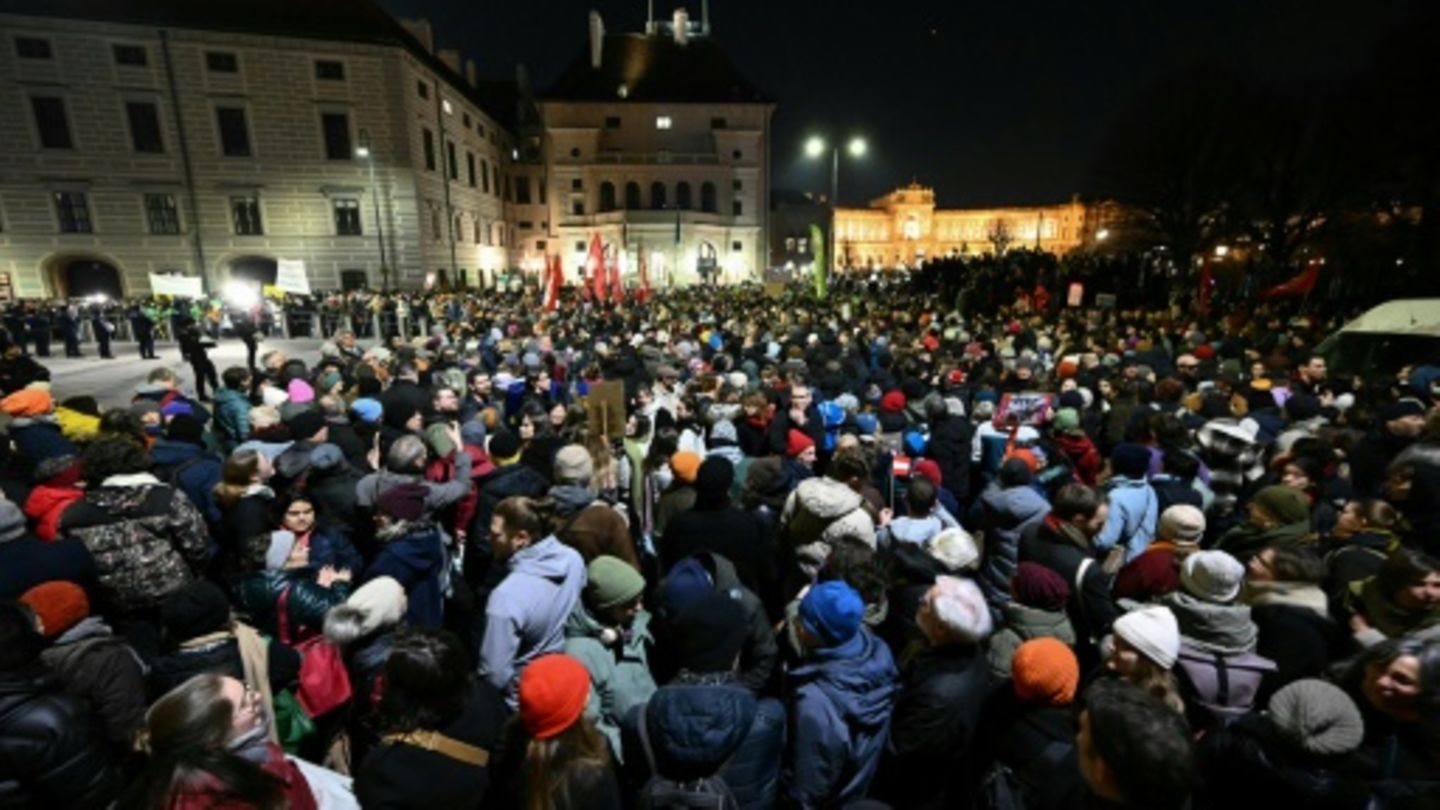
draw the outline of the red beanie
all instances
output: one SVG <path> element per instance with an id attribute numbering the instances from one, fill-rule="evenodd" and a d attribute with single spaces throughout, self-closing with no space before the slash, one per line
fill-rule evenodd
<path id="1" fill-rule="evenodd" d="M 90 606 L 85 592 L 79 585 L 66 581 L 49 581 L 36 586 L 27 591 L 18 600 L 29 606 L 39 620 L 41 634 L 47 638 L 56 638 L 90 615 Z"/>
<path id="2" fill-rule="evenodd" d="M 549 654 L 535 659 L 522 672 L 518 686 L 519 711 L 521 719 L 532 738 L 539 740 L 550 739 L 566 731 L 580 718 L 589 698 L 591 683 L 589 672 L 577 659 L 563 654 Z"/>
<path id="3" fill-rule="evenodd" d="M 1012 451 L 1005 456 L 1006 460 L 1013 458 L 1020 459 L 1027 467 L 1032 475 L 1036 473 L 1039 467 L 1039 461 L 1035 454 L 1032 450 L 1025 448 L 1019 448 Z"/>
<path id="4" fill-rule="evenodd" d="M 937 487 L 941 486 L 943 482 L 943 478 L 941 470 L 937 462 L 932 459 L 927 458 L 916 462 L 912 467 L 912 475 L 918 475 L 924 477 Z"/>
<path id="5" fill-rule="evenodd" d="M 807 449 L 815 446 L 815 442 L 806 434 L 801 431 L 791 428 L 787 436 L 786 447 L 786 452 L 787 456 L 792 458 L 797 457 Z"/>
<path id="6" fill-rule="evenodd" d="M 1060 362 L 1057 367 L 1057 374 L 1059 378 L 1064 379 L 1075 377 L 1078 372 L 1078 365 L 1074 360 L 1066 359 Z"/>
<path id="7" fill-rule="evenodd" d="M 902 412 L 906 406 L 907 402 L 904 393 L 898 390 L 892 390 L 884 394 L 881 400 L 881 410 L 887 412 Z"/>
<path id="8" fill-rule="evenodd" d="M 1215 355 L 1215 349 L 1209 344 L 1203 344 L 1194 349 L 1193 354 L 1198 360 L 1205 361 L 1214 359 Z"/>

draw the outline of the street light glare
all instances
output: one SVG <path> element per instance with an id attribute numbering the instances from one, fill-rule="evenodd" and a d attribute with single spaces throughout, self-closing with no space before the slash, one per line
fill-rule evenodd
<path id="1" fill-rule="evenodd" d="M 866 154 L 868 147 L 867 142 L 862 138 L 857 137 L 852 139 L 848 145 L 848 150 L 851 156 L 858 158 L 862 157 Z"/>
<path id="2" fill-rule="evenodd" d="M 362 159 L 370 158 L 370 151 L 368 147 L 362 146 L 356 148 L 355 153 L 355 157 Z"/>
<path id="3" fill-rule="evenodd" d="M 825 149 L 825 141 L 821 138 L 817 136 L 809 138 L 806 142 L 804 148 L 807 156 L 811 158 L 817 158 L 821 156 Z"/>

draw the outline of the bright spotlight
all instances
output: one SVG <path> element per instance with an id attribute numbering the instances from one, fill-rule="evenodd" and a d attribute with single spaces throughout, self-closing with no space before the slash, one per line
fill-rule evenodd
<path id="1" fill-rule="evenodd" d="M 862 138 L 857 137 L 850 140 L 848 146 L 848 150 L 851 156 L 856 158 L 863 157 L 866 153 L 868 149 L 868 143 Z"/>
<path id="2" fill-rule="evenodd" d="M 260 299 L 259 291 L 253 283 L 233 280 L 225 283 L 222 292 L 224 299 L 234 306 L 247 309 L 256 305 Z"/>
<path id="3" fill-rule="evenodd" d="M 817 136 L 808 139 L 805 144 L 805 152 L 808 157 L 813 158 L 817 158 L 822 155 L 826 147 L 824 140 Z"/>

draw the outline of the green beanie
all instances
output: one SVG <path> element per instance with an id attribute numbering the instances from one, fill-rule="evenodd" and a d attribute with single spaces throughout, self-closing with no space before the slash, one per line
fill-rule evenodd
<path id="1" fill-rule="evenodd" d="M 1310 516 L 1310 506 L 1307 496 L 1299 490 L 1285 485 L 1273 485 L 1264 488 L 1257 493 L 1253 502 L 1281 524 L 1286 525 L 1307 522 Z"/>
<path id="2" fill-rule="evenodd" d="M 1058 433 L 1068 433 L 1080 431 L 1080 418 L 1078 412 L 1072 408 L 1062 408 L 1055 412 L 1052 423 L 1054 431 Z"/>
<path id="3" fill-rule="evenodd" d="M 441 458 L 449 457 L 456 448 L 449 435 L 445 423 L 434 423 L 424 430 L 424 439 L 434 453 Z"/>
<path id="4" fill-rule="evenodd" d="M 586 603 L 593 609 L 602 610 L 627 603 L 643 592 L 645 585 L 645 580 L 634 567 L 622 560 L 612 556 L 602 555 L 595 558 L 587 568 L 588 579 L 585 590 Z"/>

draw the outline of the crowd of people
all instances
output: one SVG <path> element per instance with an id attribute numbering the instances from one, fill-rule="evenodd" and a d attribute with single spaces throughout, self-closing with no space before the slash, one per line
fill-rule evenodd
<path id="1" fill-rule="evenodd" d="M 177 326 L 196 387 L 157 364 L 123 408 L 52 389 L 44 367 L 11 341 L 0 374 L 0 807 L 38 807 L 693 808 L 1276 808 L 1432 808 L 1440 805 L 1440 367 L 1419 362 L 1398 372 L 1336 378 L 1314 349 L 1327 324 L 1269 304 L 1202 317 L 1175 307 L 1096 309 L 1038 297 L 975 310 L 914 284 L 838 290 L 825 301 L 754 286 L 659 291 L 645 302 L 568 301 L 548 313 L 534 292 L 415 297 L 427 314 L 415 330 L 375 335 L 339 319 L 314 357 L 251 349 L 249 365 L 206 370 L 204 319 Z"/>

